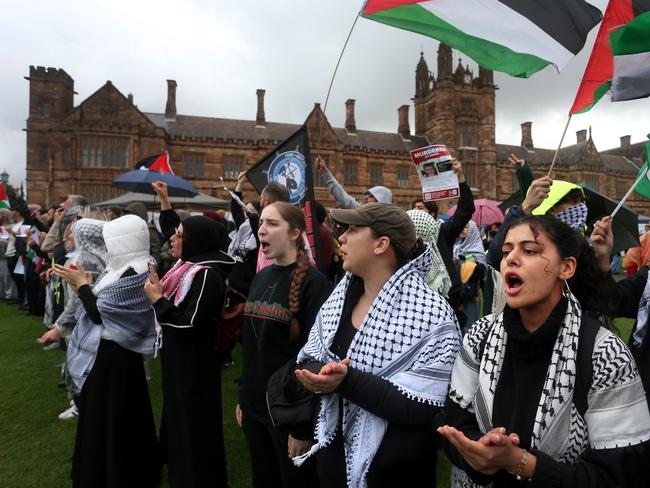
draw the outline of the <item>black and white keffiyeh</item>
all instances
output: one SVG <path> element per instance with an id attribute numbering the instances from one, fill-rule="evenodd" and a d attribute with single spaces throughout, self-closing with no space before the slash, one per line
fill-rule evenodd
<path id="1" fill-rule="evenodd" d="M 647 332 L 648 318 L 648 309 L 650 305 L 650 274 L 649 272 L 647 281 L 640 300 L 635 328 L 633 332 L 633 344 L 638 347 L 642 344 Z"/>
<path id="2" fill-rule="evenodd" d="M 102 335 L 102 328 L 106 329 L 112 340 L 124 348 L 140 354 L 147 358 L 153 358 L 156 338 L 155 320 L 151 303 L 144 293 L 144 285 L 149 278 L 148 272 L 121 278 L 98 291 L 96 305 L 102 319 L 102 325 L 93 323 L 82 304 L 77 311 L 77 324 L 73 331 L 67 353 L 67 364 L 76 393 L 80 392 L 94 364 Z"/>
<path id="3" fill-rule="evenodd" d="M 228 248 L 228 254 L 231 256 L 244 256 L 249 252 L 257 248 L 257 243 L 250 224 L 250 220 L 246 220 L 241 225 L 237 231 L 233 231 L 230 236 L 232 238 Z"/>
<path id="4" fill-rule="evenodd" d="M 593 368 L 593 380 L 588 396 L 588 408 L 583 418 L 578 412 L 573 401 L 576 373 L 577 347 L 582 316 L 581 308 L 573 295 L 569 295 L 567 311 L 554 346 L 535 418 L 530 446 L 545 453 L 560 462 L 575 463 L 587 449 L 607 449 L 639 444 L 650 439 L 650 416 L 642 384 L 630 352 L 620 338 L 601 326 L 597 335 L 592 356 Z M 474 413 L 481 431 L 485 433 L 492 429 L 493 401 L 505 354 L 507 339 L 502 314 L 487 316 L 477 322 L 464 338 L 461 352 L 455 361 L 449 397 L 464 409 Z M 479 354 L 483 343 L 483 352 Z"/>
<path id="5" fill-rule="evenodd" d="M 413 222 L 417 237 L 422 239 L 431 248 L 432 264 L 424 279 L 428 286 L 435 291 L 446 297 L 451 287 L 451 280 L 444 262 L 437 247 L 437 243 L 442 222 L 435 219 L 426 212 L 414 209 L 407 212 Z"/>
<path id="6" fill-rule="evenodd" d="M 466 236 L 464 239 L 460 238 L 456 239 L 453 248 L 453 256 L 455 260 L 458 260 L 460 256 L 473 257 L 475 261 L 482 264 L 486 264 L 485 250 L 482 241 L 477 225 L 471 220 L 468 223 L 468 231 Z"/>
<path id="7" fill-rule="evenodd" d="M 106 267 L 108 256 L 102 232 L 105 222 L 100 220 L 84 218 L 73 223 L 72 231 L 75 244 L 76 261 L 83 266 L 84 270 L 93 274 L 93 283 Z"/>
<path id="8" fill-rule="evenodd" d="M 556 215 L 557 218 L 578 232 L 582 234 L 584 233 L 587 219 L 588 209 L 586 203 L 580 203 L 564 210 Z"/>
<path id="9" fill-rule="evenodd" d="M 350 367 L 387 379 L 409 398 L 439 406 L 444 406 L 453 363 L 460 346 L 460 333 L 453 311 L 444 298 L 430 289 L 422 280 L 431 266 L 431 252 L 428 247 L 425 252 L 399 269 L 383 287 L 370 308 L 349 348 Z M 322 447 L 327 446 L 335 436 L 341 414 L 342 418 L 348 488 L 362 488 L 366 486 L 366 474 L 388 426 L 387 420 L 376 416 L 343 398 L 343 412 L 339 411 L 339 394 L 333 393 L 322 397 L 315 433 L 317 441 L 307 454 L 293 459 L 298 465 Z M 298 355 L 298 362 L 313 360 L 328 362 L 341 360 L 329 350 L 339 325 L 343 306 L 351 277 L 349 272 L 339 284 L 323 306 L 310 333 L 309 339 Z"/>

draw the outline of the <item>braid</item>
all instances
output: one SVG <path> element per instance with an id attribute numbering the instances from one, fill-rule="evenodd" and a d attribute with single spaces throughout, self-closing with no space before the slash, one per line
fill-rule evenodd
<path id="1" fill-rule="evenodd" d="M 289 296 L 289 307 L 292 315 L 292 319 L 290 329 L 290 342 L 293 343 L 297 341 L 300 335 L 300 326 L 296 317 L 300 309 L 300 298 L 302 285 L 310 264 L 309 258 L 305 250 L 304 238 L 300 235 L 296 241 L 297 249 L 297 265 L 292 274 Z"/>

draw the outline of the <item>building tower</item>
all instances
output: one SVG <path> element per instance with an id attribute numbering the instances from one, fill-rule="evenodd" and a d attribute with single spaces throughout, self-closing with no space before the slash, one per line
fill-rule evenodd
<path id="1" fill-rule="evenodd" d="M 457 68 L 453 71 L 453 58 L 451 48 L 441 43 L 438 48 L 437 59 L 438 72 L 434 83 L 427 85 L 428 90 L 424 90 L 423 74 L 426 63 L 422 54 L 416 69 L 415 117 L 417 134 L 425 135 L 431 144 L 439 143 L 447 145 L 454 155 L 462 161 L 468 181 L 483 197 L 495 197 L 496 171 L 495 123 L 495 88 L 492 71 L 480 68 L 475 78 L 473 70 L 459 59 Z"/>

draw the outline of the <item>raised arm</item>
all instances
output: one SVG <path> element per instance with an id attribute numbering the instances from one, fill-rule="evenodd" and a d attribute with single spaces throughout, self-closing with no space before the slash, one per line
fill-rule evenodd
<path id="1" fill-rule="evenodd" d="M 329 170 L 324 160 L 319 156 L 317 156 L 315 162 L 317 169 L 321 174 L 321 178 L 327 186 L 330 192 L 341 208 L 356 208 L 362 205 L 347 193 Z"/>
<path id="2" fill-rule="evenodd" d="M 454 242 L 463 230 L 471 218 L 475 210 L 473 195 L 469 186 L 466 181 L 462 168 L 462 164 L 458 160 L 454 159 L 451 167 L 458 177 L 460 194 L 457 205 L 456 211 L 452 217 L 446 222 L 441 225 L 441 233 L 449 246 L 452 247 Z"/>

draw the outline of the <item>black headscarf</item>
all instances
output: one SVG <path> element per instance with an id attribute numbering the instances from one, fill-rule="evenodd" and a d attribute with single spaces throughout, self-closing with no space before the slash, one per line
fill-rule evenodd
<path id="1" fill-rule="evenodd" d="M 228 244 L 228 239 L 227 232 L 224 226 L 207 217 L 201 216 L 192 216 L 182 220 L 183 230 L 183 243 L 181 260 L 192 262 L 197 262 L 226 251 Z"/>

